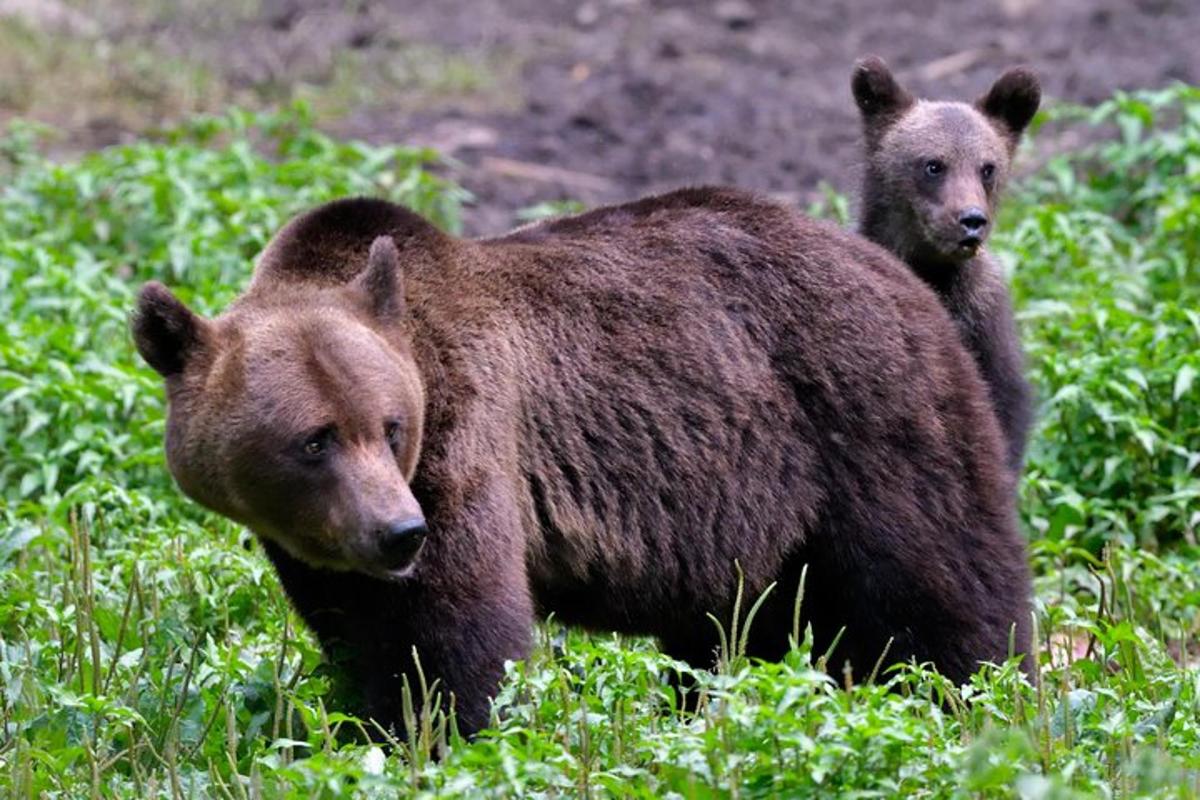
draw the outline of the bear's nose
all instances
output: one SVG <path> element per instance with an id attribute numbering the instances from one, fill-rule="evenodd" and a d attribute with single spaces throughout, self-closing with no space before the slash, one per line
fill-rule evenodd
<path id="1" fill-rule="evenodd" d="M 407 566 L 421 546 L 427 535 L 426 521 L 422 518 L 416 517 L 391 522 L 378 527 L 375 532 L 378 546 L 385 569 L 396 570 Z"/>
<path id="2" fill-rule="evenodd" d="M 963 229 L 968 236 L 978 236 L 988 223 L 988 219 L 983 210 L 977 207 L 971 207 L 961 213 L 958 220 Z"/>

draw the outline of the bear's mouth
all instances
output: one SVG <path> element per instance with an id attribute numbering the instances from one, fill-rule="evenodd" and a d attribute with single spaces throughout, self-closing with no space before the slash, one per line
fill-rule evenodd
<path id="1" fill-rule="evenodd" d="M 383 581 L 393 583 L 399 583 L 411 578 L 416 570 L 416 564 L 415 560 L 402 567 L 393 569 L 389 569 L 378 567 L 372 567 L 368 569 L 360 569 L 358 570 L 373 578 Z"/>
<path id="2" fill-rule="evenodd" d="M 969 235 L 959 240 L 957 245 L 959 250 L 966 253 L 973 254 L 979 250 L 983 242 L 982 237 L 975 235 Z"/>
<path id="3" fill-rule="evenodd" d="M 404 581 L 412 576 L 416 568 L 419 556 L 424 548 L 424 542 L 419 542 L 402 558 L 395 554 L 388 558 L 376 558 L 369 560 L 361 561 L 352 568 L 356 570 L 381 580 L 392 582 Z"/>

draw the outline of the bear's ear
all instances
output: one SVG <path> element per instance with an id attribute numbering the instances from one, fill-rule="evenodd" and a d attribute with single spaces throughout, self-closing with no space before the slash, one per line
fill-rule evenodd
<path id="1" fill-rule="evenodd" d="M 404 290 L 398 252 L 395 242 L 390 235 L 382 235 L 373 239 L 368 255 L 367 266 L 357 282 L 367 301 L 368 309 L 373 317 L 381 322 L 388 323 L 397 321 L 404 314 Z"/>
<path id="2" fill-rule="evenodd" d="M 995 82 L 987 93 L 976 102 L 976 107 L 987 116 L 1000 122 L 1009 134 L 1010 142 L 1014 145 L 1038 109 L 1041 98 L 1041 92 L 1039 80 L 1033 71 L 1024 67 L 1017 67 L 1007 71 Z"/>
<path id="3" fill-rule="evenodd" d="M 145 361 L 166 379 L 182 373 L 188 361 L 208 340 L 208 322 L 191 311 L 161 283 L 153 281 L 142 286 L 131 323 L 132 331 L 137 349 Z"/>
<path id="4" fill-rule="evenodd" d="M 914 96 L 899 85 L 887 65 L 880 57 L 871 55 L 858 60 L 854 67 L 851 84 L 854 97 L 867 129 L 877 129 L 893 122 L 916 102 Z"/>

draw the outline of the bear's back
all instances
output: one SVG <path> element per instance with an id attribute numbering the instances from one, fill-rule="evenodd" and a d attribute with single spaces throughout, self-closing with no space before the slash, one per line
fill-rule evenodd
<path id="1" fill-rule="evenodd" d="M 741 190 L 702 187 L 682 190 L 530 226 L 498 238 L 479 241 L 487 274 L 482 280 L 504 318 L 514 317 L 537 337 L 539 331 L 553 331 L 549 348 L 601 346 L 630 360 L 643 353 L 656 352 L 654 363 L 683 360 L 698 369 L 705 362 L 734 369 L 759 360 L 790 380 L 817 381 L 846 401 L 864 405 L 860 415 L 873 416 L 866 408 L 913 379 L 945 380 L 945 369 L 958 370 L 961 350 L 944 342 L 955 337 L 953 324 L 933 293 L 900 262 L 880 248 L 829 223 L 813 220 L 783 205 Z"/>
<path id="2" fill-rule="evenodd" d="M 989 463 L 1000 463 L 999 440 L 976 370 L 934 294 L 885 251 L 847 232 L 746 192 L 723 189 L 691 189 L 527 227 L 506 236 L 480 241 L 482 268 L 471 295 L 491 298 L 498 328 L 511 334 L 505 350 L 520 361 L 511 381 L 522 386 L 520 448 L 542 542 L 535 545 L 530 574 L 539 596 L 564 619 L 604 627 L 614 616 L 630 620 L 630 630 L 646 630 L 680 587 L 728 585 L 735 560 L 746 571 L 748 586 L 761 588 L 774 569 L 815 534 L 830 543 L 842 539 L 884 561 L 894 548 L 915 548 L 907 532 L 938 527 L 946 538 L 974 539 L 981 514 L 1006 529 L 1005 499 Z M 952 576 L 975 573 L 958 560 L 993 550 L 963 548 L 943 566 Z M 587 598 L 634 599 L 617 613 Z M 602 585 L 562 577 L 603 574 Z M 657 531 L 654 540 L 628 537 L 628 531 Z M 929 578 L 946 580 L 941 566 Z M 475 336 L 490 351 L 494 340 Z"/>
<path id="3" fill-rule="evenodd" d="M 502 236 L 477 241 L 492 253 L 513 252 L 527 261 L 528 273 L 549 272 L 554 277 L 571 279 L 567 269 L 588 273 L 588 280 L 601 285 L 629 280 L 643 285 L 650 276 L 667 272 L 697 277 L 728 288 L 750 289 L 759 285 L 764 292 L 798 292 L 797 301 L 826 286 L 839 291 L 853 286 L 864 292 L 874 288 L 924 306 L 933 314 L 936 303 L 904 266 L 876 246 L 830 223 L 809 218 L 782 204 L 750 192 L 726 187 L 694 187 L 527 225 Z"/>

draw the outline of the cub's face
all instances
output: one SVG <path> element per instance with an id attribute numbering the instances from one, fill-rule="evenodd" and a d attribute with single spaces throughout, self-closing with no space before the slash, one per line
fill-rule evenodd
<path id="1" fill-rule="evenodd" d="M 243 524 L 310 566 L 357 571 L 383 578 L 402 578 L 412 569 L 427 531 L 422 511 L 408 487 L 419 459 L 424 403 L 420 375 L 402 337 L 395 331 L 395 309 L 375 305 L 366 286 L 353 285 L 339 290 L 313 290 L 310 296 L 273 306 L 246 302 L 213 321 L 198 318 L 159 284 L 144 287 L 134 325 L 138 346 L 146 360 L 166 377 L 168 404 L 166 451 L 169 468 L 184 492 L 200 503 Z"/>
<path id="2" fill-rule="evenodd" d="M 998 192 L 1009 170 L 1009 150 L 1003 137 L 981 113 L 966 104 L 921 101 L 885 133 L 869 157 L 885 188 L 884 197 L 896 213 L 904 216 L 913 234 L 908 248 L 920 250 L 925 257 L 941 261 L 960 261 L 973 257 L 991 232 Z"/>
<path id="3" fill-rule="evenodd" d="M 976 103 L 921 101 L 899 85 L 883 61 L 876 57 L 866 57 L 856 64 L 851 86 L 863 120 L 868 170 L 864 201 L 874 219 L 872 236 L 903 258 L 936 263 L 957 264 L 974 256 L 991 232 L 999 192 L 1007 176 L 1012 157 L 1021 136 L 1040 104 L 1040 85 L 1034 73 L 1017 67 L 1003 74 Z"/>

